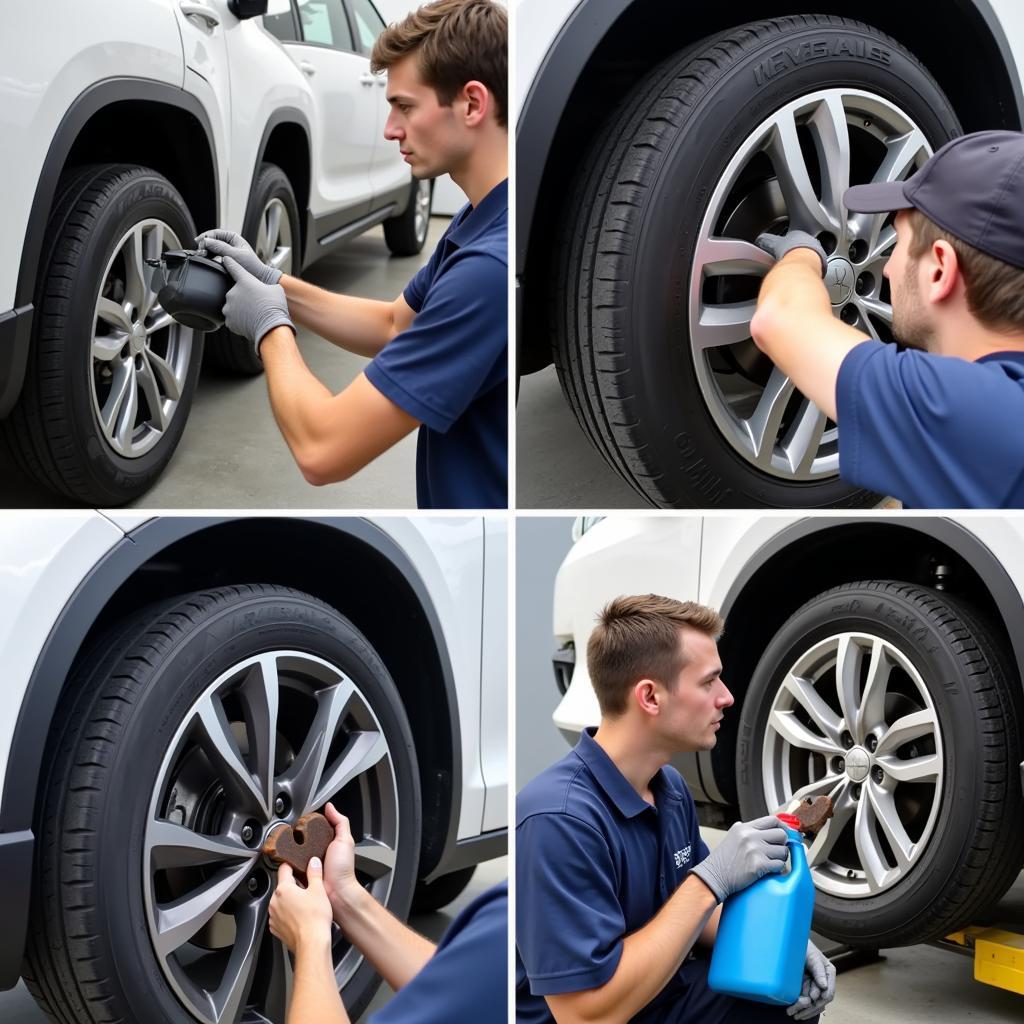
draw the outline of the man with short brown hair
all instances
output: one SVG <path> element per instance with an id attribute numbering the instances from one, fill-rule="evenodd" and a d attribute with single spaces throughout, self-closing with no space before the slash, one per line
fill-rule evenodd
<path id="1" fill-rule="evenodd" d="M 859 486 L 896 497 L 913 507 L 1024 507 L 1024 433 L 1017 428 L 1024 416 L 1024 135 L 993 130 L 961 137 L 944 145 L 907 181 L 887 181 L 848 188 L 843 200 L 852 215 L 874 215 L 880 223 L 871 231 L 875 253 L 885 251 L 886 237 L 895 231 L 896 245 L 882 273 L 891 281 L 892 334 L 910 350 L 866 338 L 864 332 L 837 319 L 832 312 L 859 303 L 871 313 L 874 301 L 856 296 L 873 254 L 826 253 L 818 239 L 791 222 L 788 235 L 760 235 L 756 243 L 778 261 L 763 281 L 751 327 L 752 339 L 814 404 L 839 427 L 839 471 L 843 478 Z M 893 228 L 883 226 L 882 218 L 896 210 Z"/>
<path id="2" fill-rule="evenodd" d="M 814 1020 L 834 994 L 835 967 L 809 942 L 802 995 L 790 1008 L 773 1007 L 714 993 L 707 987 L 708 958 L 693 952 L 714 945 L 722 900 L 768 873 L 781 871 L 787 860 L 786 831 L 774 815 L 734 825 L 712 853 L 700 835 L 694 802 L 680 775 L 669 763 L 675 753 L 713 749 L 722 718 L 734 701 L 722 678 L 716 642 L 724 627 L 720 615 L 705 606 L 654 595 L 620 596 L 605 607 L 587 644 L 587 666 L 602 712 L 598 729 L 585 729 L 575 749 L 528 783 L 517 797 L 516 871 L 517 1021 L 523 1023 L 632 1020 L 638 1024 L 765 1024 L 795 1019 Z"/>
<path id="3" fill-rule="evenodd" d="M 415 178 L 428 179 L 448 172 L 470 201 L 451 221 L 430 259 L 393 303 L 334 294 L 263 264 L 241 236 L 222 229 L 203 234 L 196 242 L 222 260 L 236 283 L 228 294 L 224 317 L 229 330 L 249 338 L 264 364 L 272 409 L 283 436 L 307 481 L 316 485 L 345 480 L 418 427 L 417 500 L 420 508 L 491 508 L 507 506 L 507 13 L 494 0 L 435 0 L 384 31 L 373 48 L 374 69 L 387 71 L 389 112 L 384 137 L 397 143 Z M 309 372 L 296 343 L 294 320 L 347 351 L 371 358 L 363 373 L 335 396 Z"/>

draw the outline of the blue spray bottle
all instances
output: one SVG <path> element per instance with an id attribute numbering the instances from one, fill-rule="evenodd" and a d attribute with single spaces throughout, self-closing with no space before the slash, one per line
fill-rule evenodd
<path id="1" fill-rule="evenodd" d="M 790 1005 L 799 997 L 814 904 L 815 891 L 796 817 L 780 813 L 778 817 L 786 827 L 791 869 L 787 874 L 770 874 L 728 897 L 724 903 L 712 956 L 708 980 L 709 987 L 718 992 L 773 1005 Z"/>

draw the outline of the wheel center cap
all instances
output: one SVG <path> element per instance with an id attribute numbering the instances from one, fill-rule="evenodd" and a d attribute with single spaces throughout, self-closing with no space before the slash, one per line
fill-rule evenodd
<path id="1" fill-rule="evenodd" d="M 849 301 L 854 292 L 855 276 L 851 263 L 842 257 L 833 257 L 828 263 L 824 281 L 829 294 L 830 301 L 833 306 L 839 306 Z"/>
<path id="2" fill-rule="evenodd" d="M 868 776 L 870 765 L 870 757 L 867 751 L 861 747 L 853 747 L 845 753 L 845 768 L 847 776 L 854 782 L 863 782 Z"/>

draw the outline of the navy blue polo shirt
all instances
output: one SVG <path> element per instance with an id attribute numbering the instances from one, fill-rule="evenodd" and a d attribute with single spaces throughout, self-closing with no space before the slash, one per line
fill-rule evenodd
<path id="1" fill-rule="evenodd" d="M 651 781 L 654 807 L 642 799 L 587 730 L 570 753 L 529 782 L 517 796 L 516 871 L 517 1019 L 521 1024 L 552 1020 L 542 996 L 597 988 L 609 980 L 618 966 L 625 936 L 649 923 L 692 869 L 709 854 L 700 833 L 694 801 L 677 770 L 664 766 Z M 687 1002 L 693 971 L 686 960 L 674 977 L 634 1021 L 657 1021 Z"/>
<path id="2" fill-rule="evenodd" d="M 419 508 L 507 508 L 507 261 L 507 180 L 494 187 L 475 208 L 468 204 L 453 218 L 429 260 L 406 287 L 403 297 L 416 314 L 413 324 L 387 344 L 365 369 L 366 376 L 383 395 L 421 422 L 417 451 L 417 492 Z"/>
<path id="3" fill-rule="evenodd" d="M 507 1020 L 507 977 L 508 902 L 506 881 L 492 887 L 472 901 L 451 923 L 433 955 L 420 972 L 396 993 L 384 1008 L 371 1016 L 370 1024 L 448 1024 L 471 1020 L 483 1024 L 504 1024 Z"/>
<path id="4" fill-rule="evenodd" d="M 896 346 L 868 339 L 848 352 L 839 369 L 836 391 L 841 477 L 859 486 L 900 499 L 909 508 L 1024 508 L 1024 352 L 997 352 L 972 362 L 915 350 L 898 350 Z"/>

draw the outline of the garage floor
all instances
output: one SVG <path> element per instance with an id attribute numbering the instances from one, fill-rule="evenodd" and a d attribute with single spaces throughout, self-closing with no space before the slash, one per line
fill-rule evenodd
<path id="1" fill-rule="evenodd" d="M 242 379 L 223 376 L 207 367 L 203 371 L 185 434 L 164 476 L 134 507 L 144 508 L 415 508 L 415 432 L 347 482 L 316 488 L 306 483 L 293 461 L 273 419 L 263 378 Z M 305 271 L 305 279 L 330 290 L 392 301 L 430 255 L 450 218 L 434 217 L 422 255 L 412 258 L 394 258 L 388 253 L 381 228 L 374 229 Z M 299 345 L 311 370 L 335 393 L 341 390 L 365 367 L 366 359 L 342 351 L 305 330 L 299 330 Z M 3 507 L 70 507 L 72 503 L 60 499 L 23 476 L 0 453 L 0 478 L 3 482 Z"/>
<path id="2" fill-rule="evenodd" d="M 521 379 L 517 406 L 516 423 L 516 507 L 523 509 L 636 509 L 649 507 L 645 500 L 617 475 L 590 444 L 565 401 L 553 365 Z M 888 499 L 878 507 L 901 508 L 898 503 Z"/>
<path id="3" fill-rule="evenodd" d="M 480 893 L 508 876 L 508 858 L 499 858 L 479 866 L 467 890 L 454 902 L 439 912 L 414 916 L 410 921 L 411 926 L 434 941 L 438 941 L 456 914 Z M 22 983 L 10 992 L 0 992 L 0 1020 L 5 1024 L 47 1024 L 48 1019 L 36 1005 Z M 386 1003 L 391 993 L 389 988 L 382 984 L 366 1012 L 354 1024 L 365 1021 Z"/>
<path id="4" fill-rule="evenodd" d="M 1010 1024 L 1024 1019 L 1024 996 L 973 981 L 973 962 L 970 958 L 927 945 L 883 951 L 883 960 L 839 973 L 835 998 L 820 1019 L 828 1024 L 864 1024 L 877 1021 L 886 1024 L 928 1024 L 940 1020 L 964 1024 Z M 1024 876 L 1024 871 L 993 914 L 991 923 L 1024 933 Z M 712 850 L 725 833 L 720 830 L 701 828 L 702 835 Z M 815 936 L 816 943 L 827 954 L 831 954 L 835 944 Z"/>

